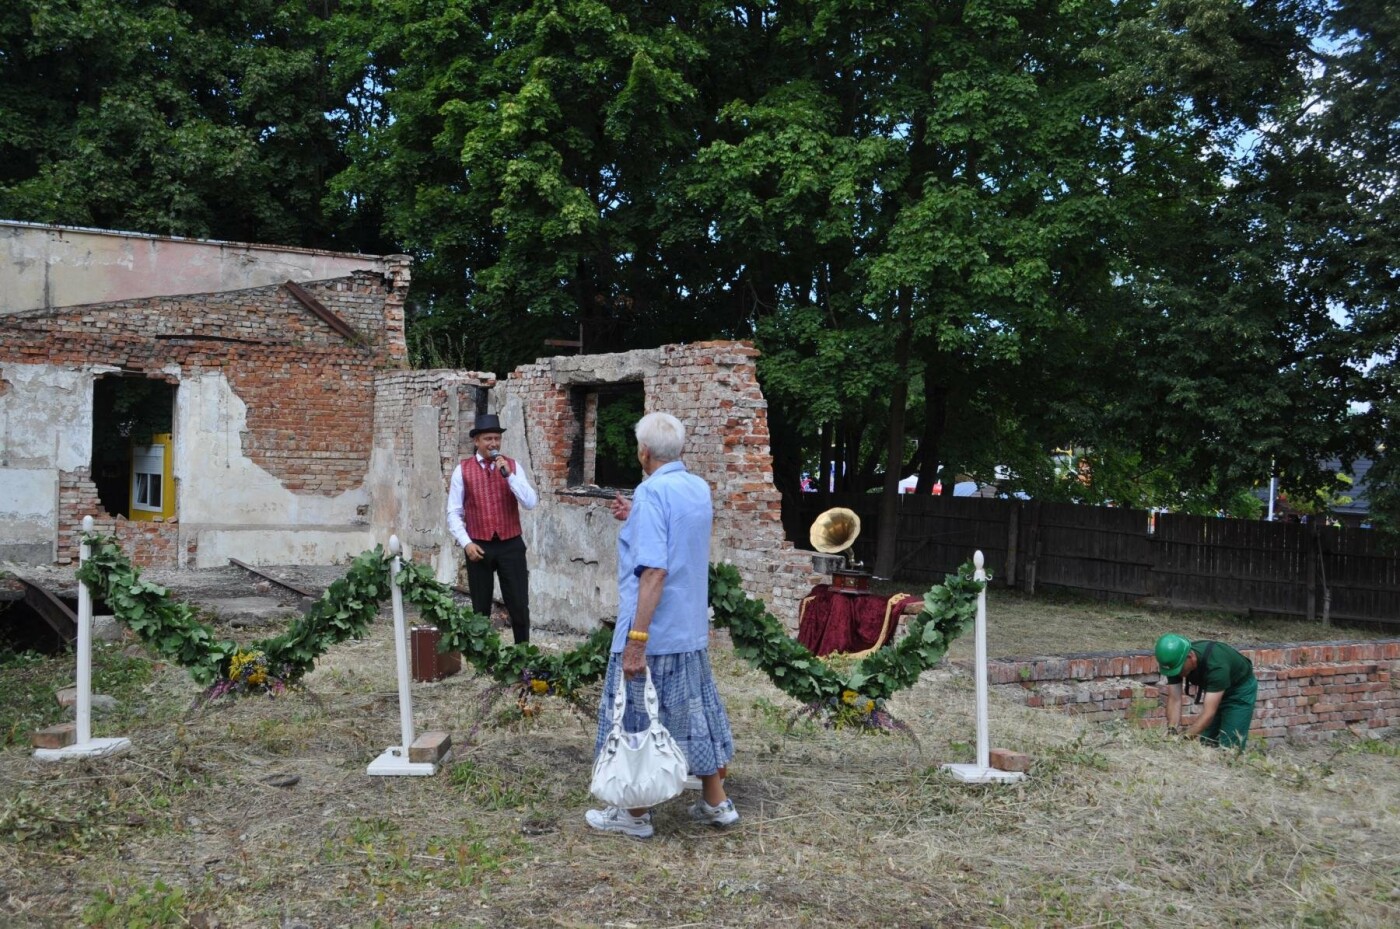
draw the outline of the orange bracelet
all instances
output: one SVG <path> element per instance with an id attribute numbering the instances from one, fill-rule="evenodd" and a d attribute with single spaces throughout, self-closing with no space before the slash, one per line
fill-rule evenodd
<path id="1" fill-rule="evenodd" d="M 647 642 L 649 638 L 649 634 L 646 632 L 635 630 L 629 630 L 627 637 L 630 641 L 643 642 Z"/>

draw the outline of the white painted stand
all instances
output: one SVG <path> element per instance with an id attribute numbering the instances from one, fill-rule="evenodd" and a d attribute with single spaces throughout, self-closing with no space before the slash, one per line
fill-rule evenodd
<path id="1" fill-rule="evenodd" d="M 82 758 L 103 757 L 123 753 L 132 747 L 127 738 L 112 738 L 92 739 L 91 734 L 91 674 L 92 604 L 91 595 L 86 583 L 80 580 L 78 588 L 79 611 L 78 615 L 76 686 L 76 744 L 54 749 L 39 748 L 34 751 L 34 758 L 43 761 L 58 761 Z M 80 565 L 90 558 L 90 547 L 85 540 L 80 547 Z M 84 535 L 93 532 L 93 518 L 87 515 L 81 524 Z"/>
<path id="2" fill-rule="evenodd" d="M 975 578 L 983 582 L 983 588 L 978 597 L 975 627 L 975 663 L 977 731 L 976 764 L 947 764 L 940 766 L 959 781 L 966 783 L 1008 783 L 1024 779 L 1025 773 L 1004 771 L 991 767 L 989 742 L 987 648 L 986 639 L 986 576 L 983 553 L 979 550 L 974 553 Z"/>
<path id="3" fill-rule="evenodd" d="M 409 748 L 414 742 L 414 734 L 410 682 L 408 649 L 401 591 L 396 579 L 401 566 L 399 538 L 395 535 L 390 538 L 389 548 L 393 557 L 391 563 L 391 594 L 394 618 L 394 629 L 399 697 L 401 740 L 400 745 L 389 747 L 368 766 L 367 774 L 371 776 L 429 776 L 438 773 L 438 763 L 413 762 L 409 761 Z"/>

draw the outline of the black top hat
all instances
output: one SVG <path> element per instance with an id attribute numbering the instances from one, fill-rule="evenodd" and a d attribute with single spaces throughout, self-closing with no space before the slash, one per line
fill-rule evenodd
<path id="1" fill-rule="evenodd" d="M 490 432 L 499 433 L 503 433 L 505 430 L 500 424 L 498 416 L 493 414 L 484 414 L 476 416 L 475 427 L 469 433 L 469 438 L 475 438 L 478 434 Z"/>

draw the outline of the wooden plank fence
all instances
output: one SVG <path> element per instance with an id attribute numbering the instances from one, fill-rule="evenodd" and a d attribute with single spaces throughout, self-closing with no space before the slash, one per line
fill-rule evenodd
<path id="1" fill-rule="evenodd" d="M 1143 600 L 1174 606 L 1225 610 L 1400 627 L 1400 549 L 1372 530 L 1167 514 L 1152 515 L 1142 510 L 1041 502 L 906 494 L 899 496 L 895 575 L 900 581 L 935 584 L 981 548 L 995 583 L 1024 590 L 1059 589 L 1103 599 Z M 879 494 L 806 494 L 799 507 L 803 525 L 808 525 L 828 506 L 846 506 L 861 516 L 862 531 L 854 546 L 854 558 L 873 567 L 879 524 Z"/>

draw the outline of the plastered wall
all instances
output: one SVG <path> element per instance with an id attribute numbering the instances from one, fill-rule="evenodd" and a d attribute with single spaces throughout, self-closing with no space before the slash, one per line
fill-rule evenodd
<path id="1" fill-rule="evenodd" d="M 524 457 L 542 495 L 541 504 L 525 524 L 526 541 L 533 554 L 531 572 L 532 614 L 548 616 L 564 627 L 590 629 L 616 613 L 616 521 L 611 517 L 609 496 L 587 486 L 569 486 L 570 463 L 583 425 L 573 400 L 574 390 L 618 383 L 641 383 L 645 398 L 645 412 L 670 412 L 687 425 L 686 466 L 712 487 L 715 512 L 711 559 L 734 562 L 751 594 L 767 601 L 773 613 L 795 626 L 798 601 L 820 578 L 812 573 L 810 553 L 795 550 L 782 536 L 780 495 L 773 484 L 766 405 L 757 382 L 754 362 L 758 354 L 750 343 L 725 341 L 676 345 L 612 355 L 560 356 L 517 368 L 497 389 L 503 424 L 521 430 L 524 439 L 507 452 Z"/>
<path id="2" fill-rule="evenodd" d="M 253 244 L 170 237 L 0 220 L 0 314 L 193 293 L 216 293 L 277 284 L 290 280 L 301 282 L 347 277 L 359 270 L 383 274 L 388 267 L 383 257 Z"/>

